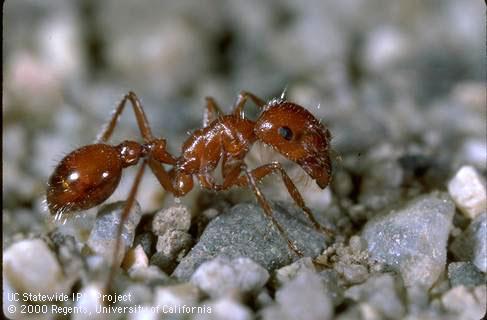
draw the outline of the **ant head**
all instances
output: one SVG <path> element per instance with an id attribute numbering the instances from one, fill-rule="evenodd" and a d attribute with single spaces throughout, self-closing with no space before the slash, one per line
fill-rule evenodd
<path id="1" fill-rule="evenodd" d="M 299 105 L 285 101 L 279 101 L 268 106 L 257 120 L 255 128 L 255 133 L 258 139 L 271 146 L 290 160 L 298 164 L 315 180 L 319 187 L 323 189 L 328 185 L 331 175 L 331 164 L 328 152 L 331 137 L 329 131 L 308 111 Z"/>

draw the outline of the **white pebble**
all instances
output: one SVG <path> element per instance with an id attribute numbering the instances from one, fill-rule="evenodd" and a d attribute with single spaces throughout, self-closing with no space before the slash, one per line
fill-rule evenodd
<path id="1" fill-rule="evenodd" d="M 473 219 L 478 215 L 487 210 L 487 199 L 485 182 L 480 174 L 472 166 L 463 166 L 450 181 L 448 184 L 448 190 L 450 195 L 453 199 L 460 211 L 468 218 Z"/>

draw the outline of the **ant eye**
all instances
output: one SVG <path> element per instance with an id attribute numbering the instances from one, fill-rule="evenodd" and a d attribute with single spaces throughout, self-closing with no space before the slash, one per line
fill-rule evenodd
<path id="1" fill-rule="evenodd" d="M 283 126 L 278 129 L 278 132 L 280 136 L 289 141 L 290 140 L 293 138 L 293 133 L 291 129 L 289 127 Z"/>

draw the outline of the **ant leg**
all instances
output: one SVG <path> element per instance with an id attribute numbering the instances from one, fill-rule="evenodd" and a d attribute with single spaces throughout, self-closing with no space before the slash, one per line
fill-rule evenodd
<path id="1" fill-rule="evenodd" d="M 215 100 L 211 97 L 207 97 L 205 98 L 207 103 L 204 113 L 203 120 L 203 127 L 205 127 L 211 122 L 217 119 L 219 116 L 223 114 L 223 113 L 218 105 Z"/>
<path id="2" fill-rule="evenodd" d="M 244 171 L 248 186 L 249 186 L 255 195 L 260 205 L 263 209 L 265 214 L 271 221 L 274 226 L 275 226 L 286 241 L 289 248 L 300 257 L 305 256 L 295 245 L 288 237 L 286 233 L 280 223 L 276 219 L 273 214 L 272 210 L 269 204 L 258 187 L 255 180 L 253 173 L 247 169 L 245 165 L 242 165 L 242 168 Z"/>
<path id="3" fill-rule="evenodd" d="M 317 220 L 314 217 L 311 210 L 306 205 L 300 193 L 280 163 L 276 162 L 272 162 L 274 163 L 267 164 L 252 170 L 252 173 L 256 178 L 259 181 L 264 177 L 274 172 L 279 173 L 289 193 L 295 202 L 302 210 L 306 217 L 312 224 L 315 229 L 321 233 L 327 236 L 332 236 L 336 233 L 329 228 L 321 226 Z M 234 180 L 233 185 L 244 186 L 248 182 L 241 177 L 235 181 Z"/>
<path id="4" fill-rule="evenodd" d="M 117 270 L 119 266 L 117 259 L 118 255 L 118 251 L 121 244 L 123 227 L 128 219 L 130 211 L 135 201 L 136 195 L 145 170 L 146 160 L 141 165 L 137 172 L 134 182 L 131 188 L 125 205 L 121 215 L 120 222 L 117 233 L 116 244 L 114 249 L 111 268 L 108 280 L 105 289 L 107 294 L 110 292 L 114 277 Z"/>
<path id="5" fill-rule="evenodd" d="M 98 136 L 96 140 L 98 142 L 106 142 L 111 136 L 120 116 L 124 109 L 127 99 L 131 102 L 136 118 L 140 132 L 145 142 L 150 142 L 153 138 L 151 130 L 146 116 L 140 101 L 137 96 L 134 92 L 130 92 L 124 96 L 124 97 L 112 114 L 111 119 L 107 122 L 102 131 Z"/>
<path id="6" fill-rule="evenodd" d="M 234 107 L 233 114 L 236 115 L 241 116 L 239 117 L 244 118 L 243 108 L 248 98 L 249 99 L 250 98 L 254 103 L 256 105 L 260 108 L 263 108 L 266 104 L 266 102 L 252 93 L 245 91 L 241 91 L 236 102 Z"/>

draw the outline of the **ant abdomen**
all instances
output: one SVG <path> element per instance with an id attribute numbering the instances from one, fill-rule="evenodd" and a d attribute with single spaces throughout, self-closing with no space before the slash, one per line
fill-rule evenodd
<path id="1" fill-rule="evenodd" d="M 105 144 L 93 144 L 77 149 L 66 156 L 58 165 L 55 169 L 49 180 L 47 191 L 47 204 L 51 214 L 57 215 L 74 211 L 85 210 L 95 206 L 105 201 L 114 191 L 118 185 L 120 180 L 124 162 L 121 157 L 119 148 Z"/>

